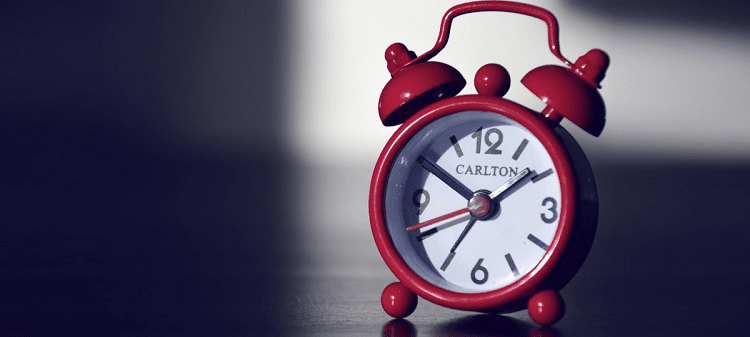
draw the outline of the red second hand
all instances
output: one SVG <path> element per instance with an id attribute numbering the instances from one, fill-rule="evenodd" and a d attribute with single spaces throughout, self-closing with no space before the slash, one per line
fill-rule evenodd
<path id="1" fill-rule="evenodd" d="M 411 232 L 433 224 L 442 221 L 456 216 L 470 211 L 470 207 L 466 207 L 443 215 L 406 228 L 406 232 Z"/>

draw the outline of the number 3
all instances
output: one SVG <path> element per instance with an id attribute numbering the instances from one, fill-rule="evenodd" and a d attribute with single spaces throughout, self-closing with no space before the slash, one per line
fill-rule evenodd
<path id="1" fill-rule="evenodd" d="M 553 213 L 552 214 L 551 218 L 548 218 L 545 213 L 541 213 L 541 218 L 544 222 L 549 224 L 555 222 L 553 221 L 557 220 L 558 215 L 557 208 L 557 202 L 554 198 L 550 197 L 548 197 L 543 200 L 542 205 L 542 206 L 546 206 L 547 203 L 550 202 L 552 203 L 552 206 L 547 210 Z"/>

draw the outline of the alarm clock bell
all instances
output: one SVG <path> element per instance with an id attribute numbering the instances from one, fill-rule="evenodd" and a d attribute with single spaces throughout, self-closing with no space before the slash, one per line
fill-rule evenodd
<path id="1" fill-rule="evenodd" d="M 414 53 L 410 51 L 401 43 L 395 43 L 387 48 L 385 55 L 389 70 L 393 76 L 382 91 L 379 104 L 379 112 L 382 123 L 386 126 L 392 126 L 400 124 L 417 112 L 430 104 L 442 99 L 455 96 L 465 87 L 466 81 L 456 69 L 446 64 L 438 62 L 422 62 L 404 66 L 415 59 Z"/>
<path id="2" fill-rule="evenodd" d="M 602 50 L 594 49 L 580 57 L 572 67 L 566 67 L 554 65 L 546 65 L 535 68 L 525 75 L 521 81 L 528 89 L 545 102 L 548 106 L 540 113 L 554 123 L 558 123 L 564 117 L 591 134 L 598 137 L 604 128 L 605 120 L 605 108 L 603 100 L 597 89 L 600 82 L 603 78 L 609 63 L 608 57 Z"/>

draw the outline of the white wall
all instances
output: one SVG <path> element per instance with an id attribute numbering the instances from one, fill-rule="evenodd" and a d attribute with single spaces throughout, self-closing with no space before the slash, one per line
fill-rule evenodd
<path id="1" fill-rule="evenodd" d="M 747 91 L 750 86 L 749 33 L 662 23 L 651 20 L 630 21 L 598 17 L 561 1 L 528 1 L 553 11 L 560 24 L 561 51 L 571 62 L 591 48 L 601 48 L 610 54 L 611 64 L 601 91 L 608 109 L 606 129 L 600 138 L 592 137 L 567 124 L 589 155 L 618 153 L 631 156 L 698 158 L 710 160 L 750 159 L 750 138 L 744 134 L 750 118 L 745 111 Z M 393 42 L 402 42 L 418 54 L 428 51 L 436 41 L 442 16 L 448 8 L 463 1 L 401 0 L 360 1 L 329 0 L 325 1 L 296 1 L 293 5 L 290 47 L 294 54 L 291 75 L 289 128 L 294 153 L 305 162 L 317 166 L 362 165 L 371 167 L 387 139 L 395 129 L 383 127 L 378 119 L 377 106 L 380 92 L 390 77 L 385 66 L 384 49 Z M 462 93 L 475 93 L 471 83 L 476 70 L 485 63 L 500 63 L 510 71 L 513 83 L 506 97 L 539 110 L 543 105 L 520 84 L 520 77 L 539 64 L 561 64 L 548 51 L 545 24 L 536 18 L 504 13 L 477 13 L 455 19 L 448 47 L 434 59 L 458 68 L 469 83 Z"/>

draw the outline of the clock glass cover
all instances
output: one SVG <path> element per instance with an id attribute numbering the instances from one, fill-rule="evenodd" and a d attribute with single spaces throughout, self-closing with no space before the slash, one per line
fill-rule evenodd
<path id="1" fill-rule="evenodd" d="M 502 288 L 514 283 L 533 270 L 548 254 L 549 247 L 558 230 L 561 200 L 561 185 L 550 154 L 536 137 L 520 124 L 498 113 L 478 111 L 463 111 L 441 117 L 429 123 L 408 140 L 395 159 L 387 178 L 385 194 L 385 217 L 388 231 L 399 254 L 413 271 L 423 279 L 440 288 L 459 293 L 480 293 Z"/>

